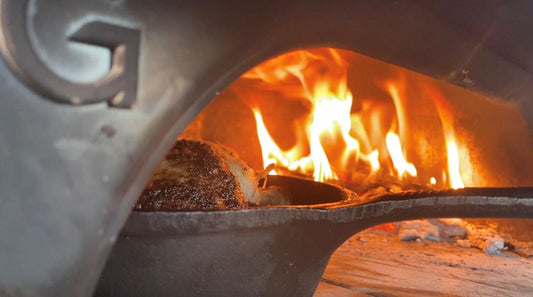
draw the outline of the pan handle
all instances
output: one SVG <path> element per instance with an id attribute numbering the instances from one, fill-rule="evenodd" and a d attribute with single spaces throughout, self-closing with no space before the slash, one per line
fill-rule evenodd
<path id="1" fill-rule="evenodd" d="M 357 232 L 368 227 L 385 223 L 406 220 L 429 218 L 455 217 L 460 218 L 518 218 L 533 219 L 533 187 L 513 187 L 511 188 L 467 188 L 456 190 L 430 191 L 409 191 L 396 194 L 389 194 L 381 195 L 371 202 L 338 209 L 336 210 L 348 212 L 342 215 L 336 214 L 337 219 L 343 217 L 351 222 L 351 226 L 360 230 L 353 230 Z"/>

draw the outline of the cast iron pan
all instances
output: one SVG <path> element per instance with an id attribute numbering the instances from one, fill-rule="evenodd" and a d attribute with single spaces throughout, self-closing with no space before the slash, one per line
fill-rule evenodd
<path id="1" fill-rule="evenodd" d="M 459 190 L 405 192 L 400 194 L 386 194 L 369 203 L 361 203 L 354 194 L 340 187 L 287 177 L 270 177 L 269 182 L 282 186 L 291 192 L 296 205 L 280 207 L 261 207 L 244 210 L 196 212 L 132 212 L 112 251 L 98 285 L 95 296 L 289 296 L 312 296 L 318 284 L 330 257 L 337 247 L 354 234 L 372 226 L 388 222 L 413 219 L 443 217 L 482 218 L 486 217 L 503 218 L 533 218 L 533 188 L 467 188 Z"/>

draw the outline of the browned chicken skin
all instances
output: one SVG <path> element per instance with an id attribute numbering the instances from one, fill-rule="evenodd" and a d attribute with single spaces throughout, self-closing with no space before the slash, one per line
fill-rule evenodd
<path id="1" fill-rule="evenodd" d="M 236 154 L 224 146 L 203 141 L 181 139 L 177 142 L 156 170 L 141 195 L 134 208 L 138 210 L 153 211 L 206 210 L 241 209 L 248 208 L 248 202 L 259 203 L 259 193 L 254 171 L 238 158 Z"/>

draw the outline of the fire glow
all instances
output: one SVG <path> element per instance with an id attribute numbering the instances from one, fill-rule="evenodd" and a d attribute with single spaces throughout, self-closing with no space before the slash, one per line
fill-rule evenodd
<path id="1" fill-rule="evenodd" d="M 467 159 L 458 155 L 462 152 L 468 154 L 468 149 L 458 151 L 458 146 L 465 147 L 456 136 L 453 126 L 454 114 L 447 106 L 443 96 L 429 86 L 427 93 L 433 99 L 442 128 L 442 134 L 434 136 L 445 138 L 447 168 L 443 168 L 442 176 L 432 176 L 420 181 L 416 164 L 409 159 L 413 156 L 406 151 L 407 147 L 416 145 L 406 119 L 409 115 L 405 102 L 404 86 L 401 79 L 381 83 L 384 91 L 389 95 L 394 111 L 387 113 L 364 102 L 358 102 L 359 109 L 354 112 L 354 100 L 357 100 L 357 94 L 352 94 L 347 82 L 347 70 L 349 63 L 342 52 L 334 49 L 323 49 L 319 50 L 300 50 L 277 57 L 260 64 L 243 75 L 243 79 L 259 81 L 287 97 L 297 97 L 306 102 L 311 107 L 304 124 L 298 135 L 296 144 L 288 150 L 281 149 L 269 132 L 264 122 L 260 109 L 254 106 L 252 109 L 257 127 L 257 134 L 261 148 L 264 168 L 274 163 L 278 170 L 282 169 L 310 176 L 317 181 L 349 180 L 362 174 L 367 182 L 379 176 L 389 176 L 401 181 L 405 180 L 431 186 L 439 185 L 454 188 L 464 187 L 459 160 Z"/>

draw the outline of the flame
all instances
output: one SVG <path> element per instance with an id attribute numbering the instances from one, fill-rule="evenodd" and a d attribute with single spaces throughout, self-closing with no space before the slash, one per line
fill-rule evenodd
<path id="1" fill-rule="evenodd" d="M 353 155 L 357 156 L 359 152 L 359 144 L 357 140 L 350 136 L 351 124 L 351 118 L 350 113 L 352 105 L 352 95 L 347 87 L 345 73 L 340 74 L 337 81 L 332 81 L 327 77 L 313 81 L 307 80 L 303 73 L 309 62 L 322 58 L 305 51 L 300 51 L 286 57 L 274 59 L 273 61 L 255 69 L 243 76 L 249 78 L 258 78 L 270 84 L 285 80 L 291 75 L 301 83 L 301 91 L 300 95 L 305 97 L 312 105 L 312 110 L 307 137 L 309 141 L 309 156 L 298 155 L 294 149 L 289 152 L 283 152 L 275 143 L 266 130 L 259 111 L 254 108 L 254 115 L 256 120 L 259 140 L 262 148 L 263 162 L 265 166 L 276 159 L 277 163 L 292 170 L 298 170 L 306 174 L 311 167 L 313 178 L 318 181 L 334 180 L 338 178 L 331 165 L 321 140 L 325 136 L 339 134 L 344 141 L 346 148 L 343 153 L 343 158 L 346 162 Z M 336 71 L 345 72 L 344 60 L 333 50 L 329 52 L 329 56 L 337 67 Z M 272 67 L 276 63 L 281 63 L 280 67 Z M 271 70 L 273 75 L 268 75 L 266 70 Z M 288 159 L 288 155 L 293 155 L 294 159 Z"/>
<path id="2" fill-rule="evenodd" d="M 448 168 L 450 176 L 450 184 L 453 189 L 464 188 L 464 184 L 459 170 L 459 158 L 456 144 L 452 137 L 447 137 L 446 144 L 447 148 L 448 162 Z"/>
<path id="3" fill-rule="evenodd" d="M 394 132 L 389 132 L 386 137 L 386 144 L 390 154 L 393 163 L 401 178 L 407 174 L 411 176 L 417 176 L 417 171 L 414 165 L 406 160 L 403 153 L 399 136 L 393 133 Z"/>
<path id="4" fill-rule="evenodd" d="M 360 99 L 354 102 L 354 96 L 348 87 L 347 76 L 349 53 L 332 49 L 316 49 L 295 51 L 269 60 L 257 66 L 243 75 L 243 79 L 260 82 L 265 89 L 277 91 L 282 97 L 297 98 L 308 104 L 309 111 L 296 144 L 288 150 L 282 150 L 266 128 L 260 108 L 254 106 L 252 110 L 256 123 L 258 137 L 261 148 L 264 168 L 274 163 L 278 169 L 283 169 L 311 176 L 317 181 L 343 180 L 366 181 L 385 175 L 392 175 L 399 180 L 417 178 L 419 173 L 416 164 L 407 160 L 416 150 L 416 146 L 410 141 L 413 136 L 409 128 L 409 110 L 407 102 L 406 79 L 401 74 L 394 80 L 388 80 L 381 84 L 383 89 L 390 97 L 390 103 L 380 105 L 370 100 Z M 449 184 L 451 188 L 460 188 L 465 186 L 460 171 L 462 167 L 459 149 L 460 143 L 456 137 L 453 127 L 453 114 L 442 97 L 432 88 L 425 90 L 431 94 L 438 112 L 446 145 L 447 167 L 440 181 L 434 177 L 440 175 L 439 171 L 424 175 L 422 184 L 428 184 L 432 186 Z"/>
<path id="5" fill-rule="evenodd" d="M 270 135 L 264 123 L 263 118 L 260 112 L 257 108 L 252 108 L 253 113 L 256 121 L 257 127 L 258 138 L 262 149 L 262 156 L 264 169 L 265 168 L 272 164 L 280 163 L 286 167 L 289 167 L 289 160 L 285 158 L 284 154 L 276 144 Z"/>
<path id="6" fill-rule="evenodd" d="M 433 88 L 427 87 L 429 93 L 431 94 L 438 112 L 442 125 L 443 132 L 446 144 L 447 158 L 448 172 L 450 185 L 452 189 L 464 188 L 464 183 L 460 171 L 459 156 L 457 142 L 453 125 L 453 111 L 440 92 Z"/>

